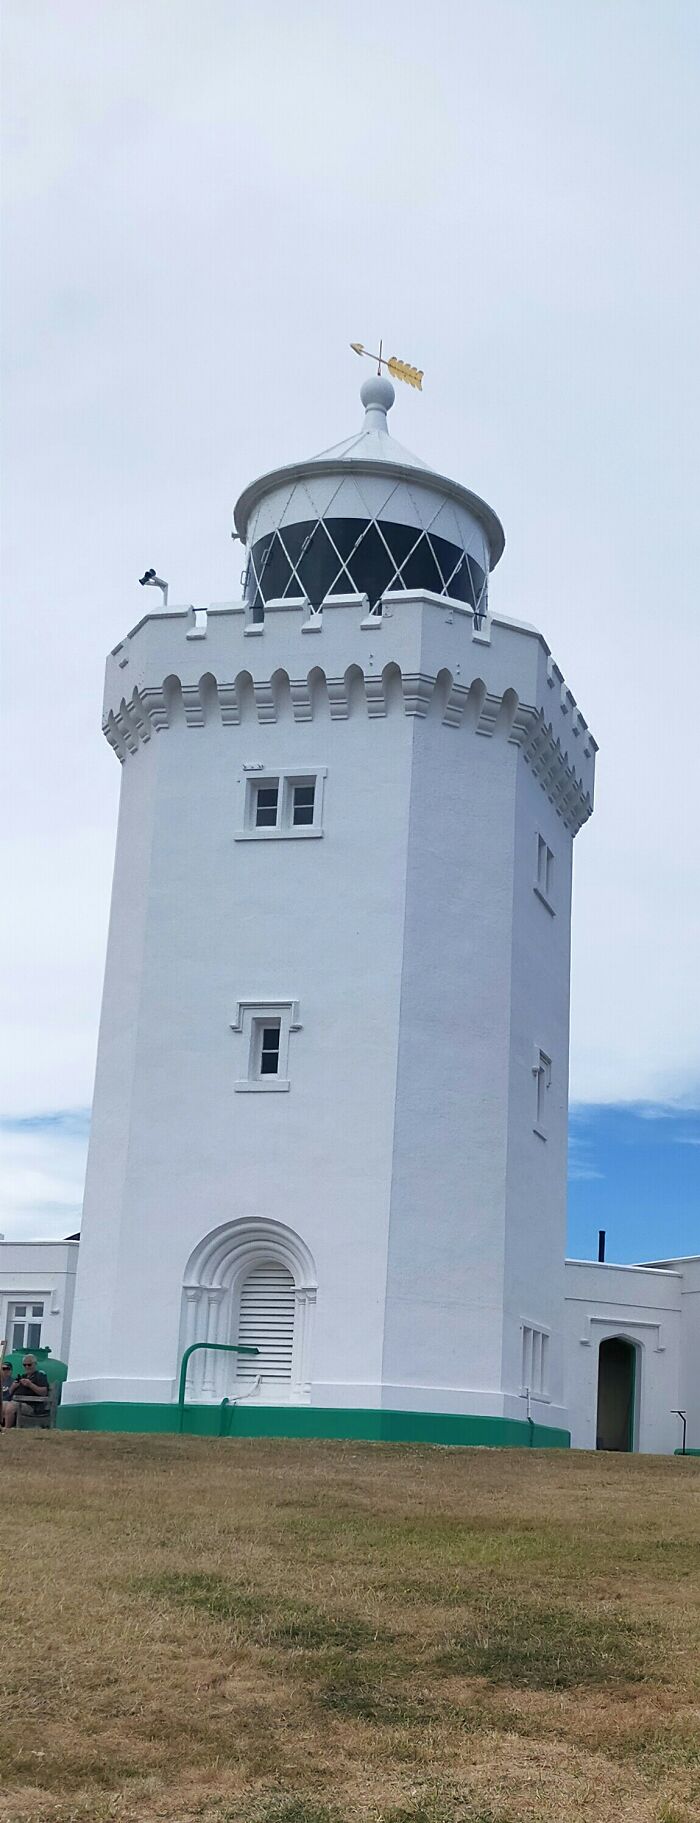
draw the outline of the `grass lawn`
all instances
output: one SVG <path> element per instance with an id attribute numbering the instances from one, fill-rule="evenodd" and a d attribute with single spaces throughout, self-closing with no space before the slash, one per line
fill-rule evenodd
<path id="1" fill-rule="evenodd" d="M 300 1442 L 147 1438 L 26 1432 L 0 1438 L 4 1533 L 1 1606 L 0 1819 L 13 1823 L 414 1823 L 688 1823 L 700 1817 L 700 1460 Z"/>

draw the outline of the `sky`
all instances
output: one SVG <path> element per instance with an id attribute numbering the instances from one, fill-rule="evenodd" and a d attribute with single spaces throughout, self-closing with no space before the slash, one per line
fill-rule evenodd
<path id="1" fill-rule="evenodd" d="M 620 1259 L 700 1247 L 700 857 L 697 734 L 692 714 L 700 665 L 698 562 L 700 6 L 685 0 L 351 0 L 6 0 L 3 9 L 3 707 L 6 879 L 2 910 L 6 992 L 0 1104 L 0 1227 L 7 1235 L 63 1234 L 77 1227 L 96 1046 L 120 770 L 99 729 L 104 656 L 145 609 L 137 578 L 152 564 L 169 580 L 171 604 L 234 598 L 242 562 L 230 540 L 232 503 L 253 475 L 341 440 L 359 424 L 360 367 L 348 343 L 384 341 L 426 372 L 422 395 L 401 387 L 391 421 L 397 439 L 492 502 L 506 528 L 506 551 L 491 584 L 492 610 L 539 624 L 600 745 L 595 816 L 576 839 L 572 979 L 572 1246 L 588 1254 L 605 1224 Z"/>

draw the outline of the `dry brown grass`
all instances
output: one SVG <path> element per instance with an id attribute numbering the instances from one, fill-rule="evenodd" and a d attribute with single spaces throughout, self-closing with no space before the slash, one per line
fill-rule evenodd
<path id="1" fill-rule="evenodd" d="M 99 1437 L 27 1432 L 1 1438 L 4 1491 L 0 1817 L 6 1823 L 381 1823 L 688 1823 L 700 1817 L 698 1541 L 700 1532 L 700 1462 L 520 1452 L 475 1452 L 319 1443 Z"/>

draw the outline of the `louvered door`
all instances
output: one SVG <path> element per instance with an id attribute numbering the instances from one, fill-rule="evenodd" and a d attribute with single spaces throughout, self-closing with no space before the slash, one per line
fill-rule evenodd
<path id="1" fill-rule="evenodd" d="M 295 1304 L 294 1281 L 289 1271 L 278 1262 L 268 1261 L 256 1267 L 246 1278 L 241 1286 L 237 1343 L 256 1346 L 259 1352 L 256 1357 L 238 1356 L 237 1373 L 239 1379 L 252 1380 L 260 1376 L 264 1380 L 291 1381 Z"/>

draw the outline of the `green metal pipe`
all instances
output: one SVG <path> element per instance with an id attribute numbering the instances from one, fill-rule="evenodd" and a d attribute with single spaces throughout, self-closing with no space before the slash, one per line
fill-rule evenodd
<path id="1" fill-rule="evenodd" d="M 196 1342 L 187 1347 L 183 1354 L 180 1371 L 178 1402 L 179 1413 L 178 1420 L 178 1431 L 182 1435 L 184 1428 L 185 1393 L 187 1370 L 190 1358 L 195 1351 L 203 1349 L 210 1349 L 219 1352 L 229 1352 L 249 1356 L 257 1356 L 259 1352 L 258 1346 L 248 1345 L 236 1345 L 201 1342 Z"/>

